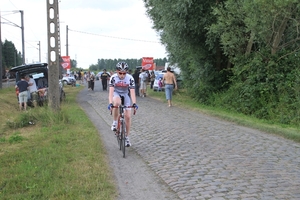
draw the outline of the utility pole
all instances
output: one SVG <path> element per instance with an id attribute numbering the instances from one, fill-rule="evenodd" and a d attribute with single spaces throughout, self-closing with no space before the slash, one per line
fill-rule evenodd
<path id="1" fill-rule="evenodd" d="M 49 72 L 48 74 L 49 90 L 49 94 L 48 98 L 49 102 L 49 106 L 51 107 L 52 111 L 59 111 L 60 109 L 60 103 L 59 82 L 60 60 L 60 52 L 59 23 L 59 16 L 58 11 L 59 7 L 58 4 L 58 0 L 53 0 L 51 4 L 50 2 L 52 1 L 46 0 L 47 4 L 47 15 L 48 49 L 48 62 L 49 66 L 48 68 Z"/>
<path id="2" fill-rule="evenodd" d="M 24 18 L 23 20 L 24 11 L 22 10 L 18 11 L 21 13 L 21 24 L 22 38 L 22 54 L 23 52 L 22 59 L 22 64 L 25 64 L 25 49 L 24 34 Z"/>
<path id="3" fill-rule="evenodd" d="M 15 13 L 20 12 L 21 14 L 21 26 L 18 25 L 14 23 L 7 20 L 9 22 L 2 22 L 16 27 L 21 28 L 22 42 L 22 64 L 25 64 L 25 47 L 24 32 L 24 21 L 23 14 L 24 16 L 24 11 L 20 10 L 16 10 L 18 11 L 13 11 L 13 13 Z"/>
<path id="4" fill-rule="evenodd" d="M 39 61 L 41 64 L 41 51 L 40 40 L 38 44 L 37 44 L 39 47 Z"/>
<path id="5" fill-rule="evenodd" d="M 68 50 L 68 24 L 66 27 L 66 56 L 68 56 L 69 55 Z"/>

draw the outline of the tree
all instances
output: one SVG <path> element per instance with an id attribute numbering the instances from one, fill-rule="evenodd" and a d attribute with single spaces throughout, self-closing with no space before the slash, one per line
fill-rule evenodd
<path id="1" fill-rule="evenodd" d="M 9 68 L 14 67 L 12 66 L 17 66 L 22 64 L 22 59 L 20 51 L 18 54 L 16 47 L 15 49 L 15 45 L 10 41 L 6 40 L 5 41 L 3 44 L 2 53 L 3 59 L 2 63 L 4 67 Z"/>
<path id="2" fill-rule="evenodd" d="M 194 0 L 169 0 L 165 1 L 155 0 L 144 0 L 148 16 L 152 19 L 154 25 L 153 28 L 161 35 L 161 41 L 166 47 L 171 63 L 178 63 L 181 69 L 182 74 L 184 78 L 184 82 L 190 94 L 194 97 L 202 101 L 206 101 L 210 93 L 220 90 L 224 87 L 223 83 L 227 81 L 227 74 L 223 70 L 228 67 L 228 58 L 222 54 L 222 49 L 220 48 L 219 41 L 216 40 L 212 46 L 214 48 L 208 48 L 207 44 L 207 29 L 212 23 L 216 21 L 216 17 L 212 13 L 212 9 L 219 1 L 204 0 L 200 1 Z"/>
<path id="3" fill-rule="evenodd" d="M 226 107 L 260 118 L 269 119 L 283 123 L 299 123 L 298 105 L 300 92 L 298 86 L 300 81 L 299 72 L 299 56 L 300 39 L 299 35 L 300 15 L 300 2 L 293 0 L 280 1 L 272 0 L 258 0 L 254 1 L 236 0 L 228 0 L 215 8 L 213 13 L 218 20 L 208 28 L 210 41 L 219 40 L 224 53 L 229 57 L 234 66 L 232 69 L 233 76 L 231 80 L 232 84 L 230 88 L 224 96 L 222 104 Z"/>
<path id="4" fill-rule="evenodd" d="M 241 0 L 203 0 L 199 1 L 195 0 L 144 0 L 145 7 L 148 15 L 153 22 L 153 28 L 161 35 L 161 41 L 166 47 L 171 63 L 179 63 L 187 90 L 191 96 L 202 102 L 214 104 L 218 103 L 230 109 L 263 118 L 273 118 L 279 121 L 292 122 L 300 122 L 297 112 L 297 107 L 300 103 L 300 88 L 296 85 L 300 85 L 299 68 L 299 56 L 300 38 L 299 34 L 300 16 L 300 4 L 298 0 L 287 0 L 283 1 L 273 0 L 257 0 L 253 1 Z M 276 109 L 278 105 L 285 110 L 286 117 L 278 118 L 284 114 Z M 223 102 L 217 102 L 220 98 Z"/>
<path id="5" fill-rule="evenodd" d="M 70 60 L 71 64 L 71 68 L 75 69 L 76 67 L 77 69 L 77 61 L 73 59 Z"/>
<path id="6" fill-rule="evenodd" d="M 225 54 L 229 56 L 233 62 L 235 57 L 239 58 L 243 55 L 248 55 L 252 52 L 256 52 L 260 49 L 265 48 L 270 50 L 270 54 L 273 55 L 277 52 L 283 49 L 293 49 L 292 52 L 295 52 L 299 50 L 299 42 L 300 38 L 299 33 L 299 3 L 294 0 L 281 1 L 259 0 L 255 1 L 233 0 L 228 0 L 223 4 L 219 4 L 219 6 L 215 8 L 213 13 L 218 19 L 216 23 L 212 24 L 209 28 L 210 37 L 215 37 L 215 40 L 219 39 Z"/>

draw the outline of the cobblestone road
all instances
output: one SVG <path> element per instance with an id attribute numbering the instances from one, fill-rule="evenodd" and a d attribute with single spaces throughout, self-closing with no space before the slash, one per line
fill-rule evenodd
<path id="1" fill-rule="evenodd" d="M 227 199 L 300 199 L 300 145 L 291 141 L 272 135 L 224 121 L 193 111 L 180 108 L 175 106 L 170 108 L 164 103 L 147 97 L 136 99 L 139 106 L 137 114 L 133 119 L 131 137 L 132 149 L 138 153 L 152 169 L 182 199 L 214 199 L 218 200 Z M 89 103 L 106 122 L 110 126 L 112 118 L 107 110 L 108 92 L 91 92 Z"/>

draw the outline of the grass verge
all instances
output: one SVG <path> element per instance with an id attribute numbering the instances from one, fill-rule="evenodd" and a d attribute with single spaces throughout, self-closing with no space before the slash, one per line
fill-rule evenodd
<path id="1" fill-rule="evenodd" d="M 76 101 L 76 97 L 81 88 L 65 86 L 66 96 L 66 101 L 61 104 L 61 111 L 57 113 L 51 112 L 47 106 L 30 109 L 26 112 L 22 112 L 18 111 L 18 105 L 13 88 L 0 89 L 0 122 L 0 199 L 107 199 L 115 199 L 117 193 L 110 169 L 107 162 L 106 153 L 97 131 L 82 109 L 78 105 Z M 28 124 L 33 121 L 34 125 Z"/>
<path id="2" fill-rule="evenodd" d="M 257 129 L 262 131 L 280 136 L 294 141 L 300 143 L 300 127 L 291 126 L 287 125 L 280 124 L 276 124 L 265 120 L 261 120 L 253 117 L 244 115 L 240 113 L 236 113 L 225 110 L 221 108 L 215 107 L 211 107 L 200 104 L 191 98 L 183 88 L 174 92 L 173 99 L 172 101 L 174 105 L 182 107 L 193 110 L 195 110 L 208 115 L 217 117 L 224 120 L 233 122 L 237 124 Z M 165 92 L 158 92 L 151 90 L 149 87 L 147 91 L 148 96 L 162 101 L 167 105 L 167 101 L 165 99 Z"/>

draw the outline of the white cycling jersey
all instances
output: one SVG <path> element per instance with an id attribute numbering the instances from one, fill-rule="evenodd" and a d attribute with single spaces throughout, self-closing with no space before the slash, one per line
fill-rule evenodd
<path id="1" fill-rule="evenodd" d="M 127 75 L 123 78 L 125 79 L 120 79 L 117 73 L 111 76 L 109 83 L 109 87 L 114 87 L 114 92 L 120 94 L 118 95 L 123 95 L 128 94 L 130 89 L 135 89 L 135 83 L 134 78 L 129 74 L 125 74 Z"/>

